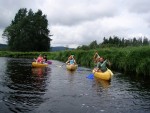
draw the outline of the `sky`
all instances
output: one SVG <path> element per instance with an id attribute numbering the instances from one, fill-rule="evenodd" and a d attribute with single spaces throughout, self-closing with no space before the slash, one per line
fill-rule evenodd
<path id="1" fill-rule="evenodd" d="M 11 22 L 20 8 L 27 8 L 27 10 L 32 9 L 34 13 L 39 9 L 47 16 L 48 24 L 48 28 L 53 36 L 51 37 L 52 41 L 51 42 L 51 46 L 62 46 L 74 48 L 84 45 L 89 45 L 93 41 L 97 40 L 97 43 L 101 43 L 104 37 L 108 38 L 111 36 L 117 36 L 121 38 L 130 39 L 134 37 L 147 37 L 150 41 L 150 0 L 0 0 L 0 9 L 1 13 L 0 18 L 0 43 L 7 43 L 6 39 L 2 38 L 2 34 L 5 28 L 10 25 Z"/>

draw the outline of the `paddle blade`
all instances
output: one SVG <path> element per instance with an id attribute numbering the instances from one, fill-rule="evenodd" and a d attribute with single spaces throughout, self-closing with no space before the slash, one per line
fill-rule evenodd
<path id="1" fill-rule="evenodd" d="M 90 79 L 94 79 L 94 74 L 92 73 L 88 75 L 87 78 Z"/>
<path id="2" fill-rule="evenodd" d="M 47 60 L 46 63 L 51 64 L 53 63 L 49 60 Z"/>

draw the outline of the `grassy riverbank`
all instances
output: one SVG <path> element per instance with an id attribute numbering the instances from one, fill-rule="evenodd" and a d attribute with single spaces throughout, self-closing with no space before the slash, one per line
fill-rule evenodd
<path id="1" fill-rule="evenodd" d="M 132 73 L 135 75 L 150 76 L 150 46 L 145 46 L 143 47 L 135 47 L 117 48 L 101 48 L 97 49 L 98 52 L 100 56 L 102 56 L 105 58 L 109 59 L 112 64 L 111 67 L 114 71 L 115 70 L 125 73 Z M 59 60 L 64 62 L 67 60 L 68 56 L 72 54 L 74 55 L 77 62 L 79 64 L 82 66 L 93 68 L 94 66 L 93 60 L 93 56 L 96 50 L 90 50 L 86 51 L 80 50 L 73 50 L 71 51 L 53 52 L 14 52 L 4 51 L 0 52 L 0 56 L 8 57 L 25 58 L 35 58 L 40 54 L 47 54 L 49 59 Z"/>

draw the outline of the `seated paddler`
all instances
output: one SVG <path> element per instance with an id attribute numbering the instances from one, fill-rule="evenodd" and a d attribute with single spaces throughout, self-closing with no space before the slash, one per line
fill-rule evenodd
<path id="1" fill-rule="evenodd" d="M 74 58 L 74 55 L 70 55 L 66 63 L 67 64 L 71 65 L 72 64 L 76 64 L 76 62 Z"/>
<path id="2" fill-rule="evenodd" d="M 110 66 L 110 62 L 106 59 L 105 61 L 103 57 L 100 57 L 98 60 L 96 68 L 95 67 L 93 71 L 96 72 L 103 72 L 107 71 L 107 66 Z"/>

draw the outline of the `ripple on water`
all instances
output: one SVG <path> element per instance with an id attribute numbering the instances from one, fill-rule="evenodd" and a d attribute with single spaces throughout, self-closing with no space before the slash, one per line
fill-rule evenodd
<path id="1" fill-rule="evenodd" d="M 62 65 L 62 62 L 56 61 L 52 61 L 53 63 L 46 68 L 31 68 L 31 64 L 32 60 L 30 59 L 3 58 L 0 58 L 1 63 L 0 66 L 0 104 L 2 112 L 6 112 L 8 113 L 15 112 L 20 113 L 18 112 L 39 113 L 47 113 L 51 112 L 58 113 L 115 113 L 125 113 L 129 112 L 136 113 L 146 113 L 150 112 L 150 89 L 149 82 L 143 81 L 139 82 L 136 80 L 132 79 L 128 76 L 126 76 L 119 74 L 114 75 L 110 82 L 95 79 L 91 80 L 86 78 L 91 72 L 91 69 L 80 67 L 74 72 L 68 72 L 65 67 L 59 67 L 55 65 Z"/>

